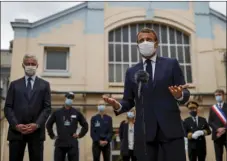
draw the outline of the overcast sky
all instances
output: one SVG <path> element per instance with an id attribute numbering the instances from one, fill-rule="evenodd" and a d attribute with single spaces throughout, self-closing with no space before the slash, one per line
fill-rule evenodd
<path id="1" fill-rule="evenodd" d="M 9 45 L 9 40 L 10 42 L 13 38 L 13 31 L 10 24 L 11 21 L 14 21 L 15 18 L 23 18 L 27 19 L 31 22 L 33 22 L 50 15 L 78 4 L 83 2 L 1 2 L 1 49 L 8 49 Z M 226 2 L 210 2 L 210 7 L 220 12 L 225 15 L 226 15 Z"/>

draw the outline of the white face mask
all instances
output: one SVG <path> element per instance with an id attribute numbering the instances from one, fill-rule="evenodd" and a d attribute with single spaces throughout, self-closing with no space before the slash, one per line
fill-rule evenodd
<path id="1" fill-rule="evenodd" d="M 29 76 L 31 76 L 35 75 L 37 67 L 38 66 L 24 66 L 25 73 Z"/>
<path id="2" fill-rule="evenodd" d="M 156 49 L 154 46 L 156 44 L 154 42 L 150 42 L 144 41 L 145 42 L 141 43 L 138 45 L 139 51 L 143 56 L 147 57 L 152 56 L 153 53 L 155 53 Z"/>

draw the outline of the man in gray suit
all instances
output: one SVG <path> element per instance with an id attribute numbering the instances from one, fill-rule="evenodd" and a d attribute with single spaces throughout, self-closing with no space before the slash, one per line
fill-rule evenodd
<path id="1" fill-rule="evenodd" d="M 36 76 L 36 70 L 38 66 L 38 62 L 35 56 L 28 54 L 24 56 L 22 66 L 25 72 L 25 76 L 19 79 L 12 81 L 8 90 L 7 96 L 5 104 L 4 111 L 6 117 L 9 123 L 8 135 L 9 147 L 9 161 L 23 161 L 25 147 L 28 143 L 29 157 L 29 161 L 43 161 L 43 143 L 45 139 L 45 123 L 51 111 L 51 95 L 49 82 L 46 81 Z"/>

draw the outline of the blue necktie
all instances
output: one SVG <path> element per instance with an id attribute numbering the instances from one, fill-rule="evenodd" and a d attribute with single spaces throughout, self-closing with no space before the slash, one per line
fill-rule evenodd
<path id="1" fill-rule="evenodd" d="M 149 74 L 149 82 L 151 82 L 152 84 L 153 80 L 153 73 L 151 61 L 150 59 L 146 59 L 146 61 L 145 61 L 147 65 L 146 66 L 146 70 Z"/>
<path id="2" fill-rule="evenodd" d="M 26 87 L 28 98 L 30 99 L 32 88 L 31 82 L 32 78 L 30 76 L 27 80 L 27 89 Z"/>

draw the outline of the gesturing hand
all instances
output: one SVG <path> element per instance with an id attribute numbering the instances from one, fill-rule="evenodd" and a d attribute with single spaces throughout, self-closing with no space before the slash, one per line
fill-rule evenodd
<path id="1" fill-rule="evenodd" d="M 173 96 L 177 99 L 181 98 L 182 97 L 182 93 L 183 89 L 188 87 L 188 85 L 182 85 L 178 86 L 171 86 L 170 85 L 169 90 Z"/>
<path id="2" fill-rule="evenodd" d="M 107 96 L 104 95 L 103 97 L 104 101 L 112 106 L 113 106 L 114 110 L 118 110 L 120 107 L 120 103 L 113 98 L 111 98 Z"/>

